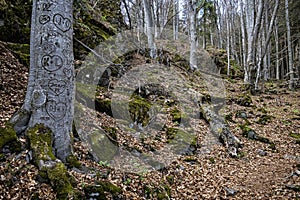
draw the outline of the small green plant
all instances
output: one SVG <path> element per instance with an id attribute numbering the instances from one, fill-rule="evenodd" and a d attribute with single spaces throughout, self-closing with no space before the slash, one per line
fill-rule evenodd
<path id="1" fill-rule="evenodd" d="M 211 157 L 210 159 L 209 157 L 209 161 L 213 164 L 217 163 L 216 162 L 215 158 Z"/>
<path id="2" fill-rule="evenodd" d="M 107 162 L 109 161 L 99 161 L 98 164 L 103 167 L 108 167 L 111 165 Z"/>
<path id="3" fill-rule="evenodd" d="M 292 112 L 295 114 L 299 114 L 300 112 L 298 109 L 294 109 Z"/>
<path id="4" fill-rule="evenodd" d="M 129 178 L 128 178 L 123 182 L 125 185 L 128 185 L 133 181 Z"/>
<path id="5" fill-rule="evenodd" d="M 239 152 L 237 156 L 237 158 L 242 158 L 246 156 L 246 153 L 244 152 Z"/>

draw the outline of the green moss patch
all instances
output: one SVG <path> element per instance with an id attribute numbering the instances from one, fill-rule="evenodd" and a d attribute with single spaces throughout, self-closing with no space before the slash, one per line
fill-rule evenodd
<path id="1" fill-rule="evenodd" d="M 20 152 L 21 150 L 21 144 L 18 140 L 16 133 L 13 128 L 10 124 L 7 124 L 5 128 L 1 128 L 0 126 L 0 148 L 2 148 L 6 145 L 10 146 L 9 147 L 9 150 L 13 152 Z"/>
<path id="2" fill-rule="evenodd" d="M 111 183 L 107 182 L 97 182 L 96 185 L 88 185 L 84 187 L 84 191 L 86 199 L 91 199 L 106 200 L 106 192 L 111 194 L 114 199 L 118 197 L 118 195 L 122 193 L 122 190 L 118 187 Z"/>
<path id="3" fill-rule="evenodd" d="M 33 127 L 28 129 L 27 131 L 27 135 L 29 139 L 30 145 L 30 147 L 33 151 L 33 155 L 37 165 L 40 160 L 45 161 L 54 160 L 56 159 L 52 151 L 52 134 L 51 130 L 43 125 L 39 124 L 38 124 Z"/>
<path id="4" fill-rule="evenodd" d="M 167 142 L 171 147 L 171 148 L 175 153 L 180 154 L 190 154 L 193 149 L 196 149 L 197 145 L 197 140 L 195 136 L 191 134 L 180 129 L 174 128 L 167 128 L 166 132 L 167 136 Z"/>
<path id="5" fill-rule="evenodd" d="M 186 114 L 187 113 L 184 113 L 179 110 L 175 107 L 170 111 L 170 115 L 172 116 L 172 121 L 177 124 L 184 123 L 186 122 L 188 118 Z"/>
<path id="6" fill-rule="evenodd" d="M 66 199 L 69 197 L 73 196 L 73 188 L 70 181 L 70 177 L 67 172 L 67 170 L 64 164 L 62 163 L 56 163 L 56 165 L 52 168 L 45 168 L 41 170 L 44 171 L 46 173 L 51 185 L 56 192 L 56 195 L 57 199 Z"/>
<path id="7" fill-rule="evenodd" d="M 300 134 L 299 133 L 295 133 L 291 132 L 290 134 L 289 132 L 289 136 L 295 139 L 300 140 Z"/>
<path id="8" fill-rule="evenodd" d="M 238 96 L 237 100 L 237 104 L 241 106 L 249 107 L 251 106 L 253 102 L 251 96 L 248 94 L 242 94 Z"/>
<path id="9" fill-rule="evenodd" d="M 129 111 L 131 119 L 135 122 L 140 123 L 144 126 L 146 126 L 148 123 L 150 119 L 149 111 L 151 107 L 152 104 L 147 100 L 137 95 L 133 95 L 129 103 Z"/>

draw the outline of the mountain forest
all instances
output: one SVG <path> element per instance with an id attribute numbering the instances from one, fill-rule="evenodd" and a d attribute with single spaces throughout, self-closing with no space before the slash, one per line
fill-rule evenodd
<path id="1" fill-rule="evenodd" d="M 300 14 L 300 1 L 294 0 L 83 0 L 0 0 L 0 199 L 112 199 L 116 200 L 143 199 L 163 200 L 202 199 L 300 199 Z"/>

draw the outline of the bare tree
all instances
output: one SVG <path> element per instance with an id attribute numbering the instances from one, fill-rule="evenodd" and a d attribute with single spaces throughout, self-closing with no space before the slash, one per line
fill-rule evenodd
<path id="1" fill-rule="evenodd" d="M 155 58 L 155 50 L 154 33 L 154 27 L 153 18 L 151 12 L 150 3 L 149 5 L 149 0 L 143 0 L 143 5 L 145 16 L 146 30 L 148 41 L 148 46 L 150 50 L 150 54 L 151 58 Z"/>
<path id="2" fill-rule="evenodd" d="M 287 0 L 285 0 L 285 15 L 286 21 L 287 37 L 288 53 L 288 57 L 289 79 L 289 89 L 293 89 L 294 74 L 293 67 L 293 54 L 292 49 L 291 32 L 289 16 L 289 1 Z"/>

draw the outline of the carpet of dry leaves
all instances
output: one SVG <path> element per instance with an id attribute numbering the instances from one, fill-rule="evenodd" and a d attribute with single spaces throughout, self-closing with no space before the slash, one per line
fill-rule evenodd
<path id="1" fill-rule="evenodd" d="M 300 161 L 300 144 L 296 144 L 296 139 L 290 136 L 291 133 L 299 134 L 300 126 L 299 120 L 300 108 L 299 101 L 300 91 L 288 91 L 283 87 L 279 89 L 278 84 L 268 85 L 269 90 L 262 94 L 252 97 L 253 102 L 250 107 L 239 106 L 235 102 L 235 98 L 242 93 L 241 89 L 243 86 L 241 82 L 232 83 L 225 81 L 228 92 L 227 106 L 223 112 L 225 116 L 232 114 L 232 120 L 229 124 L 233 133 L 242 141 L 244 145 L 238 158 L 232 158 L 227 154 L 226 150 L 214 137 L 210 135 L 208 125 L 203 120 L 199 120 L 199 150 L 197 154 L 190 156 L 181 156 L 162 170 L 142 174 L 126 173 L 112 168 L 102 163 L 97 163 L 92 160 L 87 148 L 79 141 L 74 142 L 75 154 L 79 159 L 83 167 L 82 169 L 69 169 L 68 172 L 73 175 L 77 183 L 77 190 L 82 191 L 85 185 L 93 184 L 97 181 L 108 181 L 122 188 L 123 193 L 120 199 L 158 199 L 157 192 L 147 193 L 147 191 L 160 191 L 160 193 L 171 193 L 164 199 L 274 199 L 300 199 L 300 192 L 293 190 L 293 186 L 300 185 L 299 165 Z M 40 183 L 37 177 L 38 171 L 34 165 L 27 162 L 27 149 L 18 154 L 6 154 L 5 158 L 0 162 L 0 199 L 30 199 L 37 195 L 41 199 L 55 199 L 55 192 L 47 183 Z M 26 89 L 26 78 L 28 74 L 28 69 L 19 63 L 12 53 L 0 44 L 0 126 L 4 124 L 21 105 Z M 276 150 L 270 149 L 268 144 L 250 140 L 242 136 L 242 132 L 238 125 L 245 123 L 245 119 L 239 117 L 235 114 L 241 111 L 245 113 L 252 129 L 260 135 L 268 138 L 275 143 Z M 258 123 L 259 118 L 265 114 L 272 116 L 271 120 L 263 124 Z M 113 122 L 110 117 L 101 114 L 102 123 Z M 208 147 L 205 142 L 209 140 L 214 144 Z"/>

